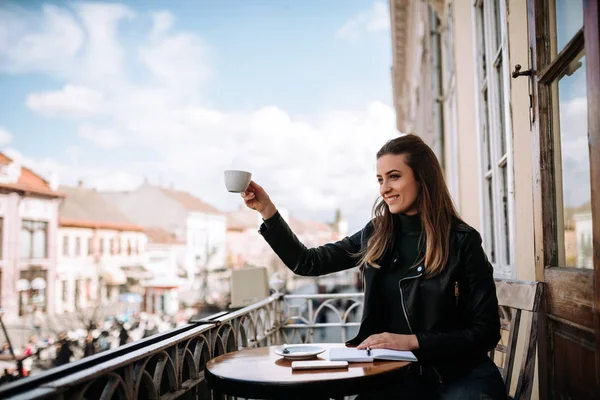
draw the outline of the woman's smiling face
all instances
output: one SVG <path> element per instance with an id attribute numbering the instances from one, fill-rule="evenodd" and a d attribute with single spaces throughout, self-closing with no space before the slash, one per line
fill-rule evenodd
<path id="1" fill-rule="evenodd" d="M 404 154 L 387 154 L 377 158 L 377 178 L 380 185 L 380 193 L 392 214 L 401 214 L 413 215 L 418 212 L 418 206 L 416 201 L 418 197 L 420 188 L 420 184 L 415 178 L 413 171 L 406 163 Z"/>

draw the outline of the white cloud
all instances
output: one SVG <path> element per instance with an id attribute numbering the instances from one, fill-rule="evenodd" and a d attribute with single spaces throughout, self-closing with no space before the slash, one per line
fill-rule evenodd
<path id="1" fill-rule="evenodd" d="M 180 34 L 168 36 L 157 41 L 153 41 L 139 50 L 139 54 L 140 58 L 145 65 L 156 77 L 160 81 L 172 87 L 193 91 L 197 90 L 199 85 L 205 81 L 210 75 L 206 60 L 207 56 L 207 47 L 200 38 L 192 34 L 184 33 Z"/>
<path id="2" fill-rule="evenodd" d="M 5 154 L 15 161 L 28 168 L 48 181 L 52 180 L 53 176 L 59 177 L 60 184 L 69 185 L 76 185 L 78 181 L 82 180 L 86 187 L 92 187 L 101 190 L 129 190 L 140 185 L 142 180 L 137 174 L 125 169 L 114 168 L 109 165 L 97 166 L 80 166 L 67 162 L 60 162 L 56 159 L 52 157 L 32 158 L 24 156 L 21 152 L 13 148 L 4 149 Z"/>
<path id="3" fill-rule="evenodd" d="M 1 126 L 0 127 L 0 146 L 6 145 L 10 143 L 12 140 L 12 135 L 5 127 Z"/>
<path id="4" fill-rule="evenodd" d="M 101 113 L 104 108 L 104 96 L 99 92 L 93 89 L 87 87 L 68 84 L 62 90 L 30 94 L 26 101 L 27 106 L 32 110 L 46 116 L 59 116 L 82 117 L 89 116 Z"/>
<path id="5" fill-rule="evenodd" d="M 84 157 L 81 149 L 75 146 L 65 150 L 65 162 L 52 165 L 60 175 L 63 183 L 74 184 L 80 179 L 103 190 L 130 190 L 147 177 L 154 182 L 175 183 L 176 187 L 189 191 L 224 210 L 237 208 L 241 203 L 239 196 L 233 196 L 224 189 L 223 170 L 235 167 L 252 171 L 255 180 L 263 185 L 277 204 L 299 217 L 332 218 L 337 207 L 350 219 L 352 228 L 367 222 L 372 204 L 378 193 L 375 171 L 375 153 L 385 141 L 397 135 L 393 108 L 378 101 L 369 102 L 363 109 L 331 110 L 310 121 L 292 116 L 276 105 L 268 105 L 254 110 L 228 111 L 207 107 L 198 94 L 198 90 L 211 74 L 207 57 L 210 50 L 201 37 L 187 32 L 172 32 L 173 16 L 167 12 L 152 14 L 153 25 L 137 48 L 126 52 L 121 48 L 118 24 L 134 15 L 130 10 L 121 6 L 88 5 L 56 10 L 85 34 L 76 52 L 62 52 L 57 60 L 50 60 L 48 54 L 35 59 L 54 63 L 61 68 L 45 69 L 37 62 L 28 66 L 68 82 L 61 90 L 34 94 L 29 97 L 28 106 L 45 115 L 71 116 L 82 118 L 76 134 L 105 149 L 128 145 L 132 158 L 127 165 L 95 164 Z M 360 28 L 375 31 L 383 29 L 375 16 L 380 6 L 376 5 Z M 126 54 L 133 61 L 142 60 L 141 69 L 134 79 L 128 79 Z M 32 16 L 27 15 L 13 21 L 14 26 L 27 25 Z M 138 158 L 138 154 L 152 154 L 155 158 L 150 161 Z M 10 56 L 7 60 L 15 72 L 18 66 Z M 49 25 L 43 13 L 40 26 Z M 10 37 L 20 36 L 11 29 Z M 41 161 L 31 160 L 37 166 Z M 24 53 L 23 58 L 33 59 Z"/>
<path id="6" fill-rule="evenodd" d="M 74 165 L 78 165 L 82 156 L 83 156 L 83 150 L 81 147 L 74 145 L 69 145 L 65 150 L 65 152 L 69 158 L 71 164 Z"/>
<path id="7" fill-rule="evenodd" d="M 577 207 L 590 201 L 591 197 L 589 149 L 587 117 L 587 99 L 585 95 L 565 100 L 560 102 L 560 116 L 562 171 L 563 199 L 566 207 Z"/>
<path id="8" fill-rule="evenodd" d="M 161 35 L 169 31 L 173 24 L 175 19 L 173 15 L 168 11 L 160 11 L 152 13 L 153 26 L 151 34 L 152 37 L 156 37 Z"/>
<path id="9" fill-rule="evenodd" d="M 129 171 L 121 170 L 116 170 L 108 171 L 104 170 L 92 170 L 84 181 L 86 186 L 92 187 L 102 191 L 124 191 L 132 189 L 139 186 L 142 182 L 140 176 L 134 174 Z"/>
<path id="10" fill-rule="evenodd" d="M 390 21 L 389 10 L 386 4 L 382 2 L 376 2 L 371 9 L 363 11 L 346 21 L 343 26 L 336 31 L 336 37 L 346 39 L 357 39 L 368 32 L 388 32 L 390 28 Z"/>
<path id="11" fill-rule="evenodd" d="M 126 18 L 132 18 L 135 14 L 124 5 L 105 3 L 76 3 L 71 7 L 62 8 L 52 5 L 44 5 L 41 15 L 15 7 L 0 10 L 0 26 L 5 26 L 0 32 L 0 70 L 12 73 L 46 73 L 56 77 L 80 83 L 94 82 L 101 78 L 120 76 L 123 70 L 122 65 L 123 49 L 116 38 L 119 22 Z"/>
<path id="12" fill-rule="evenodd" d="M 125 6 L 119 4 L 101 3 L 78 3 L 75 7 L 86 29 L 87 36 L 87 40 L 83 56 L 83 66 L 87 71 L 91 78 L 96 79 L 108 76 L 119 76 L 123 69 L 122 61 L 123 55 L 123 50 L 117 38 L 117 33 L 118 23 L 125 18 L 133 18 L 134 14 L 130 9 Z"/>
<path id="13" fill-rule="evenodd" d="M 65 168 L 55 159 L 52 157 L 43 157 L 35 159 L 24 156 L 21 152 L 14 148 L 10 147 L 2 151 L 10 158 L 17 163 L 29 168 L 35 173 L 40 175 L 43 179 L 49 180 L 53 173 L 57 173 L 66 172 Z"/>
<path id="14" fill-rule="evenodd" d="M 101 148 L 110 149 L 120 146 L 122 143 L 122 136 L 117 132 L 111 129 L 94 126 L 90 124 L 84 123 L 79 127 L 78 131 L 78 135 L 81 137 L 89 140 Z"/>
<path id="15" fill-rule="evenodd" d="M 42 15 L 35 15 L 21 9 L 0 10 L 0 26 L 4 26 L 3 32 L 0 37 L 0 70 L 11 72 L 26 72 L 39 71 L 56 73 L 64 71 L 81 48 L 83 43 L 84 32 L 69 11 L 52 5 L 43 5 Z"/>

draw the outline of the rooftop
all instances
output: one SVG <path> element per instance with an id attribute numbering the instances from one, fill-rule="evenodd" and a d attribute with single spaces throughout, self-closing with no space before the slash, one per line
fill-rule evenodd
<path id="1" fill-rule="evenodd" d="M 64 196 L 62 194 L 52 189 L 48 181 L 44 180 L 42 177 L 31 170 L 16 163 L 9 157 L 0 152 L 0 175 L 3 177 L 0 181 L 0 187 L 8 190 L 47 196 L 56 198 Z"/>
<path id="2" fill-rule="evenodd" d="M 148 238 L 148 243 L 153 244 L 184 244 L 184 241 L 178 240 L 174 234 L 164 229 L 156 227 L 146 228 L 144 230 Z"/>
<path id="3" fill-rule="evenodd" d="M 193 212 L 202 212 L 204 213 L 221 215 L 224 214 L 220 210 L 189 193 L 184 191 L 176 190 L 171 188 L 167 188 L 161 187 L 161 191 L 165 194 L 181 204 L 186 210 Z"/>
<path id="4" fill-rule="evenodd" d="M 59 211 L 59 220 L 60 226 L 105 229 L 112 229 L 124 231 L 142 231 L 142 228 L 134 224 L 129 220 L 112 204 L 104 200 L 102 196 L 94 189 L 85 188 L 81 183 L 78 187 L 62 186 L 59 187 L 59 191 L 65 194 L 66 198 L 61 204 Z"/>

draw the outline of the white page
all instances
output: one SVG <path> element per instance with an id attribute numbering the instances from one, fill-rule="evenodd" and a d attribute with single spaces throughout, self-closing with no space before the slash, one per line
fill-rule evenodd
<path id="1" fill-rule="evenodd" d="M 407 361 L 416 362 L 417 360 L 414 354 L 410 351 L 404 351 L 385 349 L 377 349 L 370 351 L 374 359 L 385 360 L 390 360 Z"/>
<path id="2" fill-rule="evenodd" d="M 332 361 L 337 361 L 360 362 L 369 362 L 373 361 L 373 356 L 367 355 L 367 350 L 359 350 L 355 348 L 343 347 L 335 348 L 331 348 L 329 352 L 329 359 Z"/>

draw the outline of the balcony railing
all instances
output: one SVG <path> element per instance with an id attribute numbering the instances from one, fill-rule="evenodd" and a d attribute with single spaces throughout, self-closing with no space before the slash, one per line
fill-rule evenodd
<path id="1" fill-rule="evenodd" d="M 211 399 L 204 378 L 205 365 L 212 358 L 225 353 L 248 347 L 268 346 L 273 344 L 324 341 L 345 341 L 349 335 L 358 328 L 362 309 L 363 297 L 362 293 L 346 294 L 273 296 L 237 311 L 221 313 L 188 325 L 104 352 L 0 387 L 0 398 L 37 399 L 172 399 L 176 398 L 193 399 Z M 315 332 L 326 332 L 315 340 Z"/>

